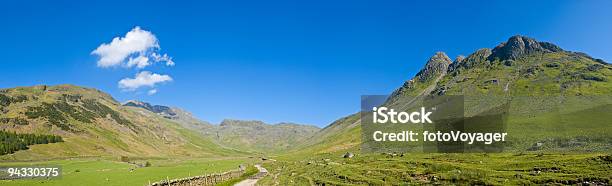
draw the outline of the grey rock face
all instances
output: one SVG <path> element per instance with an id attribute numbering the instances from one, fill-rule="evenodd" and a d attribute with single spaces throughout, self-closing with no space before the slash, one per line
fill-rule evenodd
<path id="1" fill-rule="evenodd" d="M 549 50 L 551 52 L 559 52 L 564 51 L 564 50 L 552 43 L 546 42 L 539 42 L 540 45 L 545 49 Z"/>
<path id="2" fill-rule="evenodd" d="M 456 57 L 455 61 L 452 62 L 454 63 L 458 63 L 462 62 L 465 58 L 465 56 L 461 55 L 460 55 Z"/>
<path id="3" fill-rule="evenodd" d="M 449 57 L 443 52 L 438 52 L 430 58 L 422 69 L 418 72 L 414 78 L 405 82 L 402 87 L 396 90 L 391 94 L 390 99 L 391 100 L 401 94 L 414 88 L 416 84 L 421 83 L 425 83 L 429 81 L 434 80 L 439 77 L 445 75 L 451 64 L 452 63 Z"/>
<path id="4" fill-rule="evenodd" d="M 419 81 L 424 82 L 430 80 L 431 80 L 446 72 L 451 62 L 450 58 L 443 52 L 438 52 L 428 60 L 425 66 L 422 70 L 418 72 L 416 76 L 417 76 Z"/>
<path id="5" fill-rule="evenodd" d="M 503 60 L 507 60 L 509 59 L 514 60 L 524 55 L 529 54 L 540 52 L 558 52 L 563 51 L 561 48 L 551 43 L 545 42 L 539 42 L 534 39 L 523 36 L 517 35 L 512 37 L 506 42 L 502 43 L 494 48 L 490 57 L 489 60 L 492 61 L 496 59 Z"/>
<path id="6" fill-rule="evenodd" d="M 484 49 L 480 49 L 461 60 L 457 60 L 451 64 L 451 65 L 448 70 L 450 72 L 454 71 L 459 68 L 464 68 L 468 69 L 478 65 L 486 61 L 492 53 L 490 49 L 486 48 L 482 48 Z"/>
<path id="7" fill-rule="evenodd" d="M 478 50 L 472 54 L 470 55 L 464 60 L 463 61 L 467 63 L 475 63 L 473 62 L 483 61 L 492 55 L 492 51 L 488 48 L 484 48 Z"/>
<path id="8" fill-rule="evenodd" d="M 142 108 L 158 114 L 162 116 L 167 118 L 171 118 L 175 116 L 176 114 L 170 107 L 159 105 L 152 105 L 148 103 L 134 100 L 130 100 L 123 104 L 123 106 L 129 106 Z"/>

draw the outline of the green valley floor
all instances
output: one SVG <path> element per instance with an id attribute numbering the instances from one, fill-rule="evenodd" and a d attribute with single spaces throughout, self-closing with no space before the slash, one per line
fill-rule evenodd
<path id="1" fill-rule="evenodd" d="M 497 185 L 550 184 L 567 184 L 610 185 L 612 178 L 612 157 L 608 154 L 589 153 L 585 154 L 554 154 L 492 153 L 486 154 L 482 153 L 428 154 L 419 153 L 413 154 L 375 154 L 363 155 L 357 154 L 352 158 L 343 158 L 341 153 L 331 153 L 314 156 L 288 157 L 278 157 L 278 161 L 263 165 L 270 171 L 270 175 L 260 180 L 259 185 L 390 185 L 413 184 L 442 184 Z"/>
<path id="2" fill-rule="evenodd" d="M 134 185 L 138 186 L 166 179 L 180 178 L 199 175 L 217 173 L 237 169 L 240 164 L 249 164 L 255 159 L 243 157 L 241 158 L 187 158 L 161 159 L 143 159 L 135 160 L 133 163 L 139 164 L 150 163 L 150 167 L 139 167 L 134 164 L 124 162 L 114 159 L 87 158 L 81 159 L 71 159 L 47 161 L 35 162 L 24 162 L 0 163 L 0 166 L 47 165 L 59 165 L 62 169 L 62 177 L 49 180 L 38 179 L 32 180 L 0 180 L 0 185 L 65 185 L 86 185 L 90 186 L 101 185 L 107 186 L 112 185 L 122 186 L 127 185 Z"/>

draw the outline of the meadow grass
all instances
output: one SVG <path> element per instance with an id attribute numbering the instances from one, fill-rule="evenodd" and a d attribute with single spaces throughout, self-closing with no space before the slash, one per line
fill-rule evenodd
<path id="1" fill-rule="evenodd" d="M 133 164 L 118 161 L 118 160 L 98 158 L 93 158 L 89 159 L 80 159 L 58 160 L 35 162 L 22 162 L 0 163 L 1 167 L 12 166 L 35 165 L 60 165 L 62 168 L 62 178 L 47 180 L 38 179 L 32 180 L 4 180 L 0 181 L 0 185 L 146 185 L 150 182 L 156 182 L 165 179 L 172 179 L 207 174 L 224 172 L 230 170 L 237 169 L 240 164 L 250 164 L 253 160 L 246 158 L 199 158 L 153 159 L 144 159 L 136 160 L 137 163 L 150 162 L 151 166 L 138 168 Z"/>
<path id="2" fill-rule="evenodd" d="M 358 154 L 353 158 L 341 158 L 342 153 L 330 153 L 307 157 L 297 159 L 288 157 L 279 157 L 279 161 L 263 164 L 270 171 L 270 175 L 260 180 L 259 185 L 310 185 L 314 184 L 339 185 L 390 185 L 413 184 L 457 184 L 500 185 L 535 184 L 574 184 L 587 182 L 598 184 L 610 184 L 612 177 L 612 161 L 610 155 L 593 153 L 581 154 L 549 154 L 535 153 L 531 154 L 515 153 L 435 153 L 387 154 Z"/>

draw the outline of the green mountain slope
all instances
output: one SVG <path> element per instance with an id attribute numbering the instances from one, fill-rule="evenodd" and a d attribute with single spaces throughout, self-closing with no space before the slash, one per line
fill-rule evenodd
<path id="1" fill-rule="evenodd" d="M 392 93 L 383 105 L 393 108 L 418 106 L 420 101 L 445 95 L 463 95 L 465 116 L 475 116 L 499 108 L 505 108 L 508 114 L 505 129 L 509 136 L 502 153 L 423 153 L 419 151 L 375 153 L 362 152 L 362 129 L 359 112 L 335 121 L 301 144 L 301 148 L 276 158 L 275 162 L 265 164 L 271 175 L 260 180 L 257 184 L 268 185 L 561 185 L 609 185 L 612 179 L 609 166 L 612 149 L 612 117 L 612 82 L 612 65 L 584 54 L 566 51 L 549 43 L 539 42 L 527 37 L 515 36 L 493 49 L 481 49 L 466 57 L 459 57 L 452 62 L 444 53 L 439 52 L 429 59 L 422 70 Z"/>
<path id="2" fill-rule="evenodd" d="M 594 149 L 610 151 L 612 139 L 608 135 L 612 130 L 609 121 L 609 114 L 604 114 L 612 104 L 612 65 L 579 52 L 565 51 L 553 44 L 522 36 L 514 36 L 493 49 L 481 49 L 466 57 L 460 56 L 452 62 L 442 51 L 437 53 L 429 59 L 422 70 L 392 93 L 385 104 L 389 106 L 404 104 L 409 105 L 426 96 L 462 95 L 466 98 L 465 109 L 466 115 L 474 115 L 505 103 L 511 104 L 507 130 L 512 137 L 507 149 L 517 151 L 534 150 L 533 145 L 544 146 L 535 150 L 579 150 Z M 360 117 L 358 113 L 334 122 L 301 145 L 303 149 L 296 152 L 303 154 L 331 152 L 349 150 L 358 150 L 361 140 Z M 569 116 L 580 117 L 582 121 L 570 120 Z M 588 112 L 589 109 L 601 112 Z"/>
<path id="3" fill-rule="evenodd" d="M 45 159 L 65 157 L 88 156 L 137 156 L 141 157 L 196 156 L 220 156 L 240 153 L 220 146 L 199 134 L 183 127 L 177 123 L 161 116 L 141 111 L 133 107 L 124 107 L 109 95 L 97 90 L 69 85 L 47 86 L 9 88 L 0 90 L 0 98 L 1 102 L 0 117 L 4 122 L 0 123 L 0 129 L 22 133 L 50 134 L 62 136 L 65 142 L 32 146 L 29 150 L 19 151 L 13 154 L 2 156 L 1 159 Z"/>

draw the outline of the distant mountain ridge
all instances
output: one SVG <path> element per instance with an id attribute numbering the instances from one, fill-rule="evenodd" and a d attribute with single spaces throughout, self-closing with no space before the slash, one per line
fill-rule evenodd
<path id="1" fill-rule="evenodd" d="M 143 108 L 152 112 L 155 113 L 159 114 L 164 117 L 172 119 L 176 114 L 170 107 L 159 105 L 152 105 L 148 103 L 134 100 L 130 100 L 124 103 L 123 102 L 123 106 L 127 106 L 138 107 Z"/>
<path id="2" fill-rule="evenodd" d="M 168 119 L 173 120 L 180 124 L 184 127 L 198 132 L 217 142 L 219 144 L 231 148 L 249 151 L 260 152 L 279 152 L 296 147 L 297 144 L 310 137 L 320 129 L 314 126 L 287 122 L 283 122 L 275 124 L 268 124 L 261 121 L 253 120 L 246 120 L 226 119 L 217 125 L 195 118 L 188 112 L 178 108 L 159 105 L 154 105 L 145 102 L 132 100 L 123 104 L 124 106 L 141 108 L 160 115 Z"/>
<path id="3" fill-rule="evenodd" d="M 259 152 L 282 152 L 291 149 L 296 148 L 298 144 L 307 139 L 320 129 L 314 126 L 290 123 L 269 124 L 259 121 L 255 121 L 233 120 L 227 119 L 222 121 L 220 125 L 216 128 L 217 136 L 214 138 L 222 144 L 225 144 L 235 148 Z"/>

